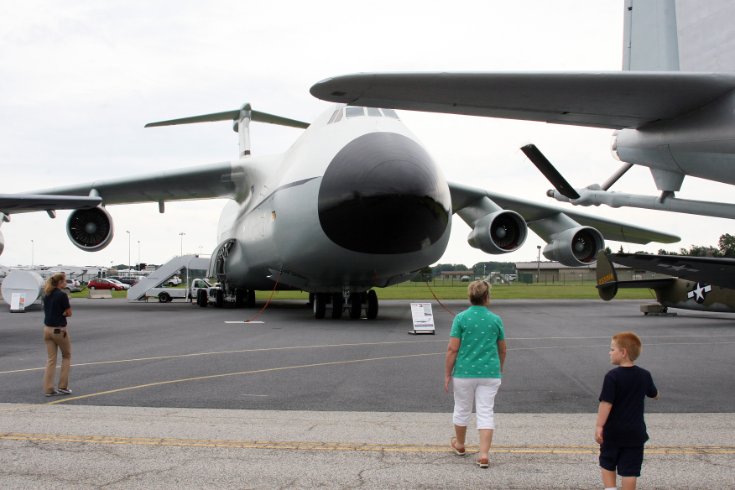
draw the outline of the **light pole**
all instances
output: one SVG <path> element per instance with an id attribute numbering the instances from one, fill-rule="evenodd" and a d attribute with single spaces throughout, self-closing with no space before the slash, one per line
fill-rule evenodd
<path id="1" fill-rule="evenodd" d="M 183 237 L 185 234 L 184 232 L 180 232 L 179 234 L 180 238 L 180 256 L 183 256 Z"/>
<path id="2" fill-rule="evenodd" d="M 32 268 L 34 265 L 34 240 L 30 240 L 32 245 L 32 264 L 31 262 Z"/>
<path id="3" fill-rule="evenodd" d="M 538 254 L 537 257 L 537 283 L 541 282 L 540 281 L 540 258 L 541 246 L 539 245 L 537 245 Z"/>
<path id="4" fill-rule="evenodd" d="M 138 247 L 138 259 L 137 264 L 138 262 L 138 267 L 140 270 L 140 262 L 141 264 L 140 257 L 140 240 L 137 241 Z"/>
<path id="5" fill-rule="evenodd" d="M 128 266 L 127 264 L 128 270 L 128 274 L 127 272 L 128 278 L 130 275 L 130 271 L 131 257 L 130 259 L 131 253 L 131 244 L 130 237 L 131 239 L 130 231 L 126 229 L 126 232 L 128 236 Z"/>

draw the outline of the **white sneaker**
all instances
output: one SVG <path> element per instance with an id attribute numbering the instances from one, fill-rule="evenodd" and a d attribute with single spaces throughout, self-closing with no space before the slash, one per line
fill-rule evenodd
<path id="1" fill-rule="evenodd" d="M 72 394 L 72 390 L 70 389 L 63 389 L 59 388 L 55 391 L 57 391 L 57 394 L 64 395 L 68 395 Z"/>
<path id="2" fill-rule="evenodd" d="M 45 396 L 48 397 L 56 396 L 61 394 L 61 392 L 57 390 L 52 390 L 54 391 L 45 393 Z"/>

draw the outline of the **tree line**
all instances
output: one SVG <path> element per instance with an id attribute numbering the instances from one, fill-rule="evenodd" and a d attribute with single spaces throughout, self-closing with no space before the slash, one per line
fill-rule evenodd
<path id="1" fill-rule="evenodd" d="M 726 257 L 735 258 L 735 236 L 727 233 L 720 236 L 717 247 L 711 246 L 693 245 L 688 249 L 684 248 L 680 248 L 679 252 L 669 251 L 662 249 L 658 250 L 658 254 L 667 255 L 684 255 L 702 257 Z"/>

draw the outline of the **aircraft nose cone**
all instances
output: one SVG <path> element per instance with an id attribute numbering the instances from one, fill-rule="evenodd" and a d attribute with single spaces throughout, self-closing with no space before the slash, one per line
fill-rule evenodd
<path id="1" fill-rule="evenodd" d="M 394 133 L 370 133 L 353 140 L 336 155 L 326 170 L 320 186 L 318 205 L 320 222 L 323 230 L 333 242 L 352 251 L 379 254 L 393 254 L 415 252 L 430 246 L 440 240 L 449 225 L 451 200 L 446 182 L 429 155 L 420 145 L 405 136 Z"/>

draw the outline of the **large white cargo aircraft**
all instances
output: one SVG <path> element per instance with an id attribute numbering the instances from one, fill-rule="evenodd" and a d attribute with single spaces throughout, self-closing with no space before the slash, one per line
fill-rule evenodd
<path id="1" fill-rule="evenodd" d="M 55 209 L 74 209 L 67 222 L 68 238 L 83 251 L 98 251 L 113 239 L 113 223 L 105 206 L 124 203 L 157 202 L 162 213 L 165 201 L 222 197 L 229 198 L 218 225 L 218 243 L 210 262 L 210 275 L 217 277 L 227 297 L 237 303 L 254 304 L 254 291 L 277 287 L 300 289 L 312 293 L 314 316 L 322 318 L 331 303 L 331 317 L 339 318 L 346 309 L 353 318 L 378 315 L 378 300 L 374 289 L 405 281 L 420 269 L 441 259 L 449 238 L 452 213 L 457 213 L 471 228 L 468 243 L 492 255 L 515 251 L 523 244 L 529 227 L 548 243 L 543 254 L 570 267 L 591 264 L 607 239 L 636 243 L 677 241 L 679 237 L 537 204 L 479 189 L 446 182 L 439 167 L 392 110 L 334 105 L 310 124 L 255 111 L 247 104 L 238 110 L 153 123 L 148 126 L 227 120 L 234 120 L 240 139 L 240 157 L 234 161 L 158 173 L 153 175 L 94 182 L 24 194 L 0 194 L 0 210 L 5 221 L 14 213 L 46 210 L 52 217 Z M 250 120 L 306 128 L 294 144 L 280 156 L 250 156 L 249 131 Z"/>
<path id="2" fill-rule="evenodd" d="M 555 188 L 547 194 L 561 201 L 581 205 L 627 206 L 735 219 L 735 204 L 679 199 L 674 196 L 687 175 L 735 185 L 735 3 L 728 0 L 626 0 L 622 72 L 569 72 L 365 73 L 335 77 L 312 86 L 311 93 L 320 99 L 357 105 L 515 119 L 615 129 L 612 149 L 615 157 L 625 163 L 606 183 L 573 190 L 536 148 L 524 146 L 524 151 L 546 175 L 553 174 Z M 643 196 L 607 190 L 634 164 L 649 167 L 660 196 Z"/>

